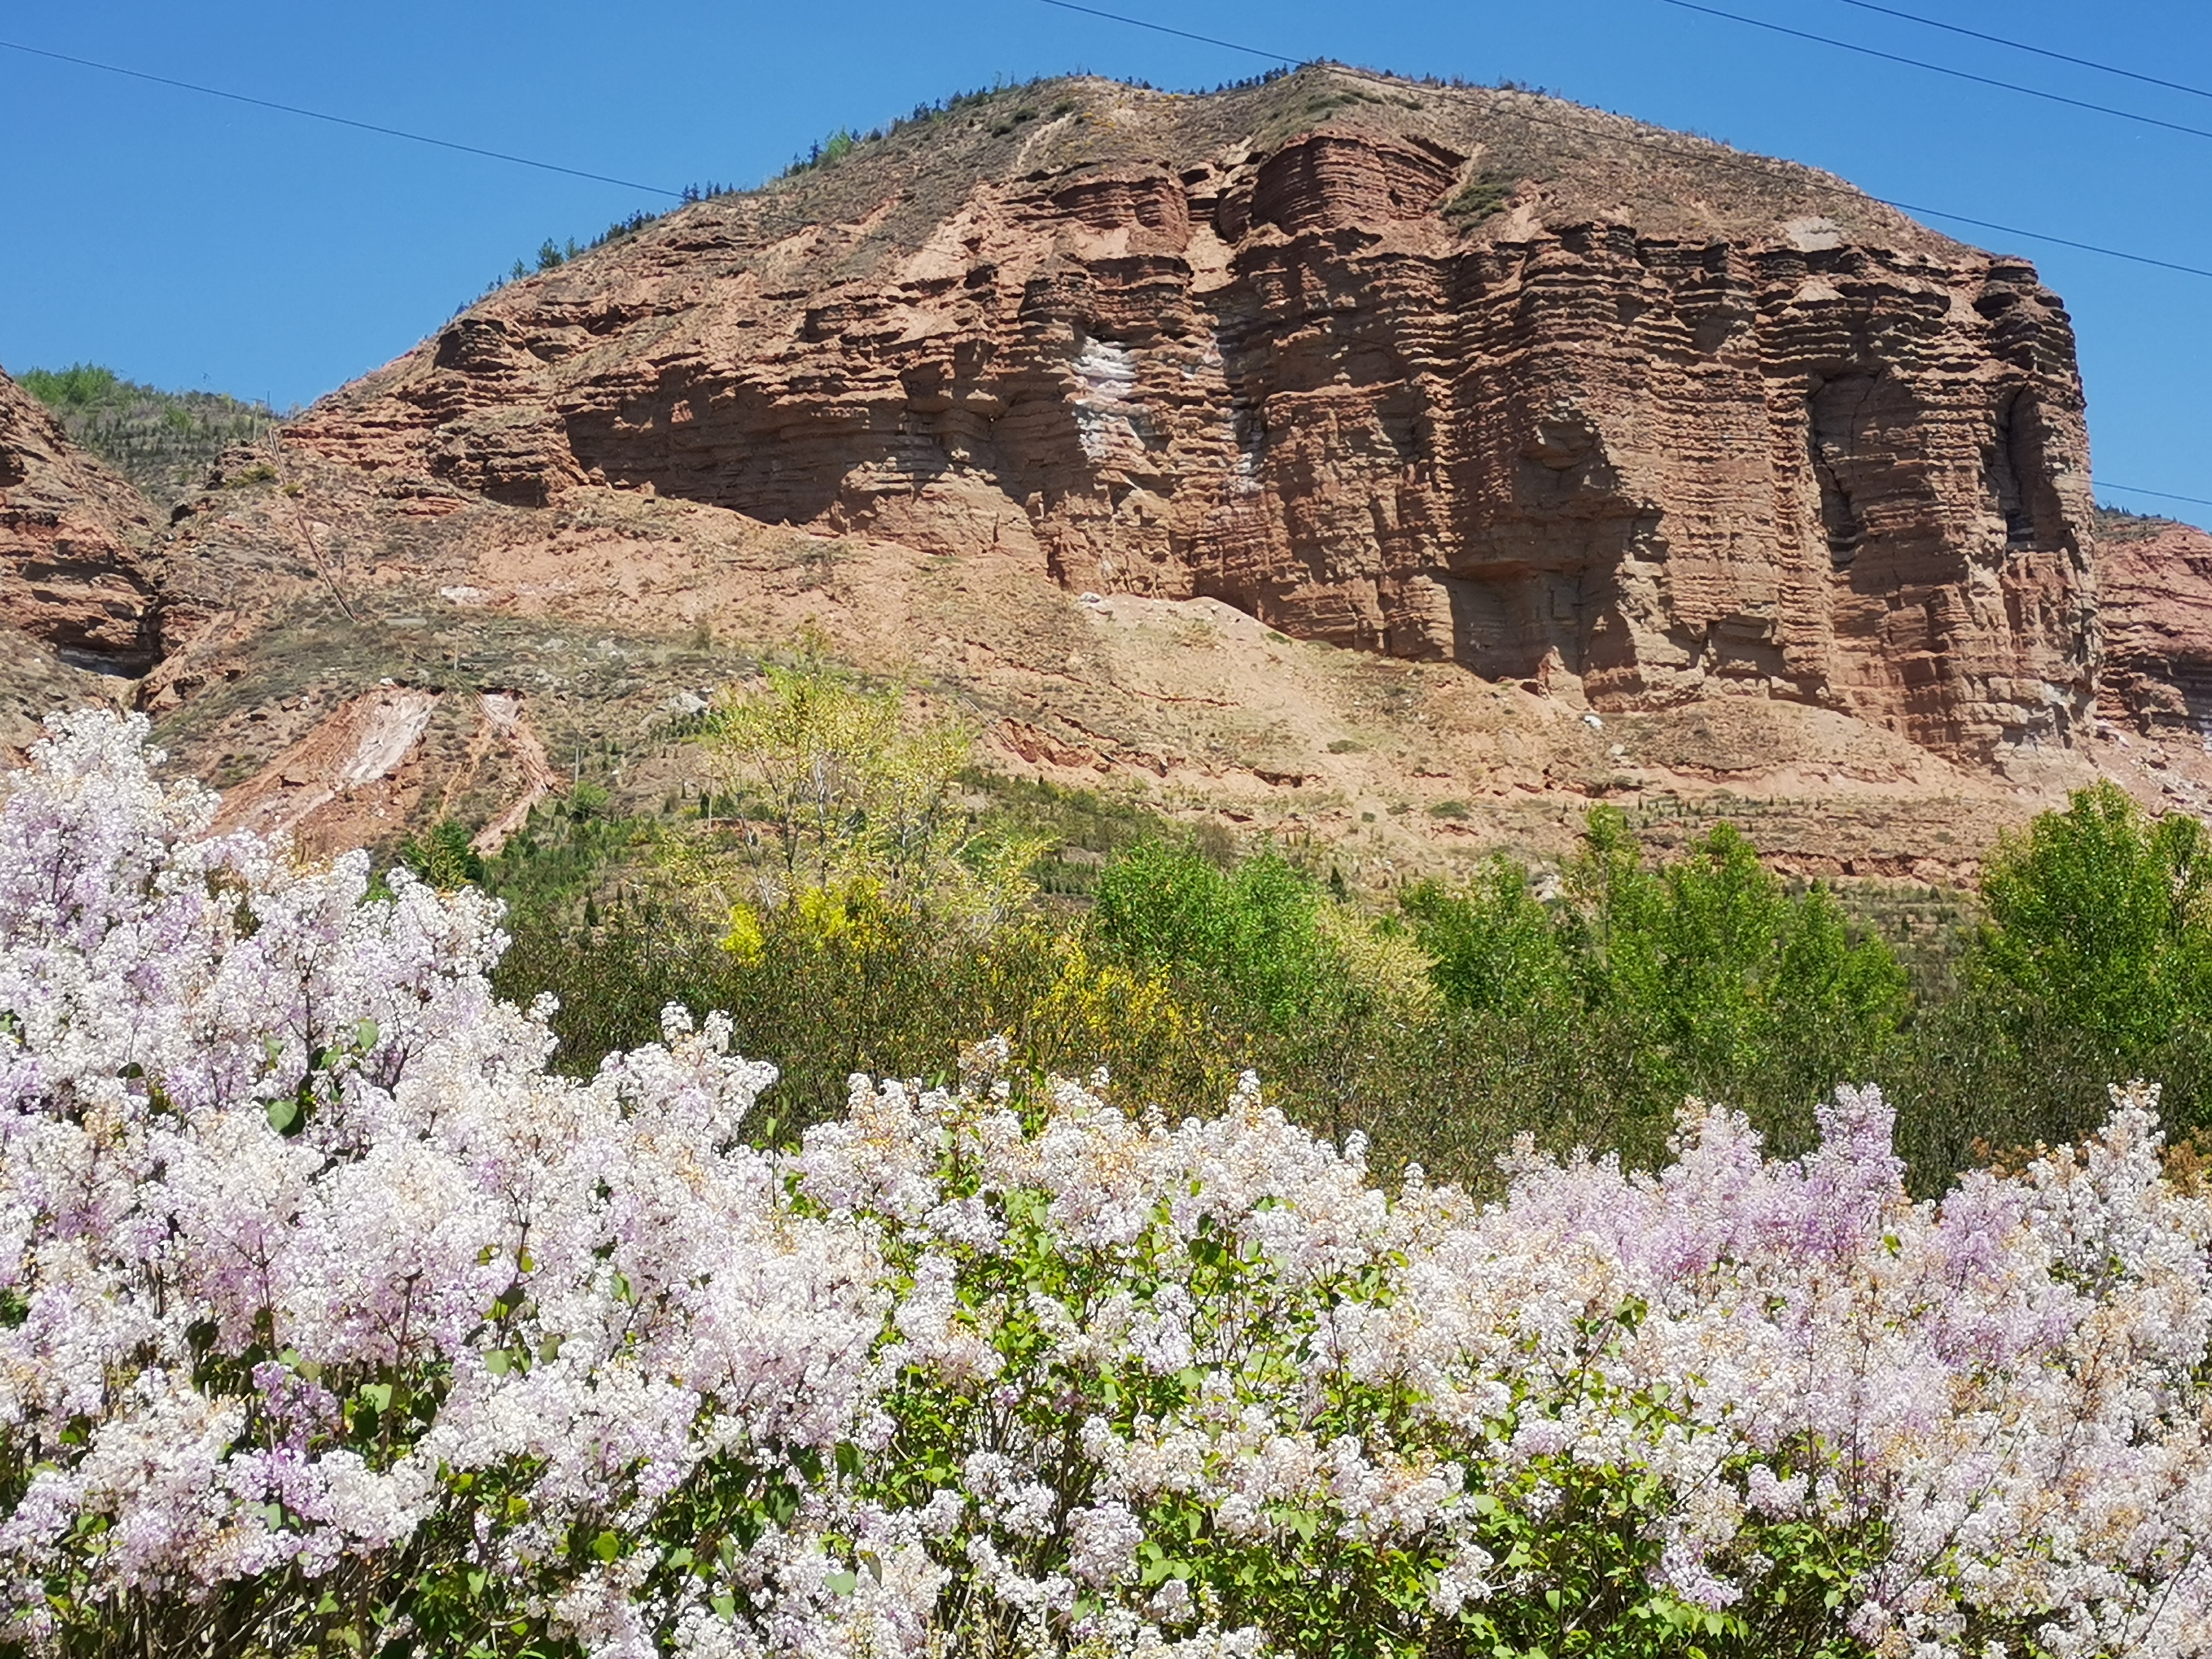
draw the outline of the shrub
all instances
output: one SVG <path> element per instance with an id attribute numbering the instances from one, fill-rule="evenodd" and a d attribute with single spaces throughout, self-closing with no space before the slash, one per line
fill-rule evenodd
<path id="1" fill-rule="evenodd" d="M 444 818 L 420 837 L 409 837 L 398 847 L 398 860 L 409 871 L 434 889 L 447 892 L 466 884 L 481 883 L 487 873 L 483 860 L 472 847 L 469 830 L 457 821 Z"/>
<path id="2" fill-rule="evenodd" d="M 2212 1019 L 2212 847 L 2199 820 L 2179 812 L 2153 820 L 2113 783 L 2102 782 L 2073 794 L 2066 811 L 2042 814 L 2021 834 L 2007 834 L 1984 867 L 1981 885 L 1988 915 L 1976 961 L 2017 1030 L 2023 1035 L 2056 1024 L 2079 1030 L 2127 1053 L 2140 1053 L 2168 1038 L 2179 1025 Z"/>
<path id="3" fill-rule="evenodd" d="M 583 1083 L 546 1075 L 543 1025 L 486 994 L 495 913 L 476 894 L 436 895 L 402 872 L 373 900 L 363 857 L 305 871 L 251 836 L 210 837 L 208 799 L 148 775 L 140 724 L 92 714 L 64 720 L 0 790 L 0 1616 L 13 1646 L 37 1655 L 787 1655 L 1524 1656 L 2195 1655 L 2212 1645 L 2206 1203 L 2164 1180 L 2151 1097 L 2126 1092 L 2093 1144 L 1966 1180 L 1939 1206 L 1907 1200 L 1878 1093 L 1840 1091 L 1803 1159 L 1772 1160 L 1740 1115 L 1692 1109 L 1663 1173 L 1520 1153 L 1499 1205 L 1413 1182 L 1395 1203 L 1369 1184 L 1358 1143 L 1334 1148 L 1289 1126 L 1248 1080 L 1217 1117 L 1136 1120 L 1065 1084 L 1033 1093 L 998 1075 L 1005 1045 L 976 1049 L 958 1089 L 858 1082 L 849 1117 L 773 1154 L 740 1138 L 771 1070 L 730 1056 L 726 1024 L 684 1019 Z"/>
<path id="4" fill-rule="evenodd" d="M 811 653 L 793 665 L 769 665 L 757 687 L 725 695 L 704 719 L 699 732 L 713 788 L 740 803 L 749 847 L 743 903 L 773 909 L 800 902 L 811 890 L 871 894 L 870 903 L 911 909 L 940 922 L 986 932 L 1022 910 L 1033 893 L 1025 872 L 1042 849 L 1033 842 L 975 834 L 958 803 L 960 777 L 972 754 L 974 733 L 951 718 L 908 719 L 902 687 L 869 689 Z"/>
<path id="5" fill-rule="evenodd" d="M 1802 1142 L 1809 1103 L 1839 1083 L 1867 1080 L 1883 1060 L 1908 1006 L 1906 975 L 1880 938 L 1854 938 L 1831 893 L 1817 884 L 1794 896 L 1758 860 L 1754 848 L 1734 827 L 1723 823 L 1662 870 L 1646 870 L 1640 849 L 1615 808 L 1592 811 L 1581 855 L 1568 871 L 1577 945 L 1591 1005 L 1617 1013 L 1638 1036 L 1649 1087 L 1667 1106 L 1693 1092 L 1761 1108 L 1761 1119 L 1786 1138 Z"/>
<path id="6" fill-rule="evenodd" d="M 1155 840 L 1128 849 L 1102 872 L 1090 923 L 1102 948 L 1133 963 L 1184 975 L 1231 1020 L 1282 1031 L 1315 1015 L 1339 978 L 1316 919 L 1325 901 L 1313 882 L 1273 852 L 1261 852 L 1225 872 L 1194 848 Z"/>
<path id="7" fill-rule="evenodd" d="M 1516 193 L 1517 186 L 1511 179 L 1486 175 L 1471 179 L 1441 205 L 1437 212 L 1463 230 L 1501 211 Z"/>
<path id="8" fill-rule="evenodd" d="M 900 687 L 867 687 L 810 653 L 726 694 L 690 726 L 702 764 L 702 796 L 714 814 L 684 830 L 611 819 L 604 791 L 574 792 L 558 845 L 518 852 L 493 872 L 499 890 L 518 897 L 514 945 L 499 974 L 502 989 L 522 999 L 552 992 L 563 1068 L 586 1073 L 607 1054 L 653 1041 L 667 1004 L 729 1012 L 739 1042 L 781 1057 L 787 1075 L 776 1115 L 785 1133 L 840 1110 L 856 1070 L 942 1075 L 977 1029 L 1015 1030 L 1053 975 L 1051 930 L 1034 913 L 1030 867 L 1044 844 L 1027 833 L 977 830 L 962 800 L 973 734 L 956 720 L 909 716 Z M 577 918 L 575 899 L 595 880 L 597 914 Z M 596 858 L 617 865 L 620 880 L 580 867 Z"/>

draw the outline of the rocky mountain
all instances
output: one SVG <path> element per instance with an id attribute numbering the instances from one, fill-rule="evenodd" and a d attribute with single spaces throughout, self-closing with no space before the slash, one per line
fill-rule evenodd
<path id="1" fill-rule="evenodd" d="M 143 498 L 118 475 L 72 444 L 47 410 L 0 374 L 0 742 L 18 745 L 34 732 L 38 717 L 62 703 L 102 694 L 100 678 L 143 676 L 160 659 L 161 648 L 153 514 Z"/>
<path id="2" fill-rule="evenodd" d="M 433 811 L 494 820 L 565 755 L 641 795 L 668 784 L 651 731 L 659 711 L 806 624 L 854 661 L 968 708 L 1008 769 L 1141 788 L 1159 805 L 1339 842 L 1385 872 L 1474 845 L 1557 843 L 1590 799 L 1692 818 L 1759 804 L 1762 841 L 1807 869 L 1939 874 L 2098 761 L 2099 573 L 2082 400 L 2067 313 L 2027 265 L 1942 238 L 1829 176 L 1527 93 L 1418 84 L 1324 66 L 1205 97 L 1072 78 L 968 100 L 748 194 L 713 198 L 486 298 L 409 355 L 324 400 L 265 444 L 234 450 L 174 517 L 148 605 L 106 623 L 106 666 L 154 668 L 137 693 L 184 754 L 262 805 L 392 756 L 374 816 L 329 833 L 379 833 Z M 2115 662 L 2130 719 L 2201 695 L 2156 640 L 2154 551 L 2139 550 Z M 58 644 L 72 625 L 58 589 L 52 611 L 24 615 Z M 285 820 L 313 829 L 365 781 Z"/>
<path id="3" fill-rule="evenodd" d="M 21 375 L 18 385 L 52 412 L 72 442 L 101 458 L 164 513 L 198 488 L 212 463 L 226 447 L 258 439 L 281 418 L 265 404 L 204 391 L 171 392 L 129 381 L 100 365 L 80 363 L 57 371 L 34 370 Z"/>
<path id="4" fill-rule="evenodd" d="M 1073 590 L 1218 598 L 1293 636 L 1462 665 L 1490 680 L 1572 676 L 1601 710 L 1668 706 L 1736 690 L 1838 709 L 1977 760 L 2029 740 L 2064 744 L 2087 712 L 2090 614 L 2086 438 L 2068 318 L 2028 268 L 1936 239 L 1834 181 L 1518 93 L 1424 88 L 1324 72 L 1204 100 L 1084 85 L 1000 133 L 1011 115 L 890 139 L 817 178 L 694 209 L 611 256 L 507 290 L 309 416 L 289 441 L 330 459 L 541 507 L 592 482 L 726 507 L 764 522 L 883 537 L 957 556 L 989 544 L 1036 560 Z"/>
<path id="5" fill-rule="evenodd" d="M 2099 540 L 2100 609 L 2104 637 L 2100 686 L 2106 702 L 2133 726 L 2149 731 L 2176 730 L 2212 741 L 2212 536 L 2195 527 L 2154 519 L 2131 519 L 2115 514 L 2106 518 Z"/>

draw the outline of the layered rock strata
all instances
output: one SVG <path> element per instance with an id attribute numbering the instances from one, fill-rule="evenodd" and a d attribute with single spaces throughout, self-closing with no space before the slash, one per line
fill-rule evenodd
<path id="1" fill-rule="evenodd" d="M 2180 727 L 2212 743 L 2212 534 L 2178 523 L 2154 521 L 2110 529 L 2100 540 L 2100 619 L 2104 639 L 2100 687 L 2110 710 L 2143 728 Z"/>
<path id="2" fill-rule="evenodd" d="M 126 677 L 143 675 L 158 660 L 161 648 L 157 587 L 150 552 L 155 530 L 145 500 L 118 474 L 71 443 L 48 413 L 3 374 L 0 374 L 0 623 L 43 644 L 68 665 Z"/>
<path id="3" fill-rule="evenodd" d="M 1419 87 L 1316 70 L 1268 87 L 1194 100 L 1076 82 L 1051 112 L 862 147 L 836 172 L 690 208 L 626 243 L 500 292 L 398 363 L 318 406 L 287 441 L 374 475 L 393 514 L 432 519 L 469 494 L 528 507 L 605 483 L 731 508 L 763 521 L 1032 561 L 1072 590 L 1219 598 L 1285 632 L 1581 695 L 1599 710 L 1654 709 L 1732 693 L 1798 701 L 1869 720 L 1962 760 L 2074 743 L 2090 711 L 2096 619 L 2083 406 L 2067 313 L 2027 266 L 1936 237 L 1824 176 L 1519 94 Z"/>

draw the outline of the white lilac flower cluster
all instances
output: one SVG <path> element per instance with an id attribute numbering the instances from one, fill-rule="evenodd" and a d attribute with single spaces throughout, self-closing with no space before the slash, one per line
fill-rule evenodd
<path id="1" fill-rule="evenodd" d="M 1676 1163 L 1656 1177 L 1522 1154 L 1505 1202 L 1484 1207 L 1414 1176 L 1388 1199 L 1360 1161 L 1288 1125 L 1248 1085 L 1214 1118 L 1133 1120 L 1082 1089 L 1015 1090 L 985 1043 L 957 1091 L 856 1080 L 848 1116 L 780 1154 L 744 1142 L 744 1116 L 774 1072 L 730 1055 L 727 1024 L 669 1014 L 665 1043 L 612 1060 L 588 1082 L 551 1075 L 544 1017 L 493 998 L 497 907 L 371 872 L 360 854 L 307 870 L 252 837 L 212 836 L 205 793 L 156 780 L 140 722 L 67 716 L 0 789 L 0 1637 L 32 1652 L 692 1655 L 1112 1654 L 1231 1659 L 1274 1653 L 2212 1654 L 2212 1218 L 2162 1177 L 2153 1097 L 2125 1093 L 2100 1138 L 2014 1173 L 1972 1175 L 1938 1206 L 1908 1201 L 1878 1093 L 1844 1091 L 1808 1158 L 1771 1161 L 1735 1115 L 1686 1112 Z"/>

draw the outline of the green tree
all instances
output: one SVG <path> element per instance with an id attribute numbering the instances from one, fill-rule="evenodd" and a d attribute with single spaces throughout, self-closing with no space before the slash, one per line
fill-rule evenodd
<path id="1" fill-rule="evenodd" d="M 1985 913 L 1964 955 L 1958 993 L 1926 1010 L 1914 1029 L 1900 1079 L 1900 1143 L 1923 1190 L 1935 1191 L 1951 1172 L 2008 1148 L 2072 1141 L 2094 1130 L 2110 1111 L 2109 1089 L 2138 1077 L 2160 1084 L 2163 1115 L 2173 1128 L 2203 1124 L 2212 1094 L 2212 861 L 2203 826 L 2185 814 L 2154 817 L 2107 781 L 2074 793 L 2066 810 L 2042 813 L 2023 831 L 2004 836 L 1985 864 L 1980 887 Z"/>
<path id="2" fill-rule="evenodd" d="M 1794 896 L 1735 827 L 1719 823 L 1676 862 L 1650 870 L 1622 814 L 1601 807 L 1589 814 L 1582 851 L 1567 872 L 1589 1005 L 1621 1019 L 1640 1051 L 1638 1070 L 1661 1097 L 1699 1093 L 1745 1108 L 1783 1141 L 1802 1143 L 1815 1100 L 1839 1083 L 1871 1080 L 1909 1006 L 1906 975 L 1881 938 L 1855 937 L 1832 892 L 1818 883 Z"/>
<path id="3" fill-rule="evenodd" d="M 1564 1007 L 1579 1000 L 1577 969 L 1556 912 L 1536 896 L 1528 869 L 1501 854 L 1492 858 L 1463 890 L 1455 891 L 1433 879 L 1408 888 L 1401 895 L 1400 906 L 1421 947 L 1435 960 L 1431 973 L 1437 988 L 1453 1005 L 1480 1013 L 1517 1013 L 1544 1006 Z"/>
<path id="4" fill-rule="evenodd" d="M 961 775 L 973 757 L 973 729 L 951 717 L 908 717 L 903 687 L 868 688 L 810 649 L 793 665 L 767 666 L 758 684 L 726 694 L 710 712 L 699 734 L 714 793 L 735 800 L 744 815 L 750 905 L 762 913 L 825 902 L 805 894 L 871 895 L 872 902 L 988 932 L 1023 908 L 1032 896 L 1026 872 L 1040 849 L 1030 841 L 977 833 L 962 804 Z"/>
<path id="5" fill-rule="evenodd" d="M 1524 866 L 1498 856 L 1458 890 L 1428 882 L 1407 890 L 1400 902 L 1449 1011 L 1414 1036 L 1398 1074 L 1427 1074 L 1465 1091 L 1457 1112 L 1424 1132 L 1437 1146 L 1500 1147 L 1500 1126 L 1470 1121 L 1470 1114 L 1498 1115 L 1556 1146 L 1567 1135 L 1647 1163 L 1662 1157 L 1674 1110 L 1693 1093 L 1746 1110 L 1780 1145 L 1802 1146 L 1811 1133 L 1813 1105 L 1838 1084 L 1878 1078 L 1909 1007 L 1906 976 L 1883 940 L 1855 934 L 1832 894 L 1820 885 L 1794 895 L 1733 826 L 1719 825 L 1674 863 L 1653 867 L 1620 812 L 1594 809 L 1557 899 L 1540 900 Z"/>
<path id="6" fill-rule="evenodd" d="M 1194 848 L 1153 839 L 1127 850 L 1102 872 L 1091 921 L 1094 936 L 1111 955 L 1140 965 L 1163 968 L 1202 984 L 1226 1021 L 1249 1030 L 1282 1031 L 1314 1018 L 1341 989 L 1334 954 L 1323 933 L 1320 914 L 1328 902 L 1316 883 L 1273 851 L 1254 854 L 1225 872 Z"/>
<path id="7" fill-rule="evenodd" d="M 445 818 L 419 837 L 411 836 L 402 842 L 397 853 L 401 864 L 430 886 L 447 891 L 483 881 L 486 873 L 483 861 L 471 845 L 470 832 L 464 824 Z"/>
<path id="8" fill-rule="evenodd" d="M 2040 814 L 2024 833 L 2004 835 L 1984 869 L 1981 884 L 1988 918 L 1977 945 L 1976 963 L 2019 1036 L 2058 1025 L 2089 1035 L 2119 1054 L 2147 1054 L 2184 1027 L 2212 1017 L 2212 847 L 2199 820 L 2181 813 L 2153 818 L 2116 786 L 2106 781 L 2073 794 L 2066 811 Z"/>

